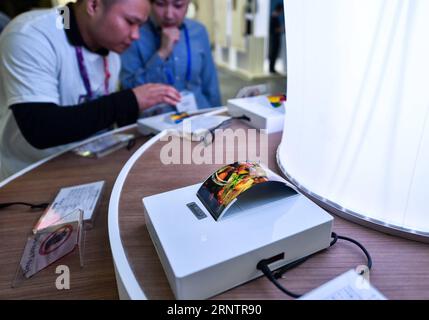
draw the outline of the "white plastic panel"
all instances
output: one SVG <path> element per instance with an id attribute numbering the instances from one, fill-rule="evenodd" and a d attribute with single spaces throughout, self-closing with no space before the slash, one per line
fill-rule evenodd
<path id="1" fill-rule="evenodd" d="M 429 44 L 426 37 L 429 26 L 429 0 L 285 0 L 286 27 L 288 54 L 288 100 L 283 141 L 279 151 L 279 162 L 289 176 L 303 188 L 323 199 L 331 201 L 349 211 L 395 226 L 409 229 L 423 234 L 429 232 L 429 218 L 427 201 L 429 194 Z"/>

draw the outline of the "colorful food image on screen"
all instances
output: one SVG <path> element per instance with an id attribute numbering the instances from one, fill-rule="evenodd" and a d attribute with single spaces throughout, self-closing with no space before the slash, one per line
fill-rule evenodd
<path id="1" fill-rule="evenodd" d="M 267 173 L 260 164 L 251 162 L 238 162 L 233 164 L 225 166 L 217 171 L 208 179 L 205 182 L 199 190 L 197 196 L 216 221 L 222 216 L 225 209 L 241 194 L 258 184 L 268 182 L 269 180 Z"/>

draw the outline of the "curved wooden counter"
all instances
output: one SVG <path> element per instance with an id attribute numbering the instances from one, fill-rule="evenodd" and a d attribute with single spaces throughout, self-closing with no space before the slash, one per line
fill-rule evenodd
<path id="1" fill-rule="evenodd" d="M 131 152 L 124 149 L 98 160 L 80 158 L 69 152 L 53 158 L 14 177 L 0 186 L 0 202 L 26 201 L 35 203 L 52 201 L 61 187 L 105 180 L 106 186 L 100 205 L 94 229 L 88 231 L 86 236 L 85 267 L 81 269 L 75 257 L 66 257 L 17 288 L 10 288 L 28 233 L 42 212 L 18 207 L 0 211 L 0 266 L 2 271 L 0 275 L 0 299 L 107 299 L 128 298 L 169 299 L 173 296 L 145 225 L 141 201 L 143 197 L 201 182 L 221 165 L 162 165 L 158 156 L 166 142 L 160 142 L 158 136 L 152 139 L 138 138 L 136 147 Z M 335 217 L 334 232 L 357 239 L 365 245 L 373 257 L 374 265 L 371 276 L 372 283 L 390 299 L 429 299 L 429 245 L 390 236 Z M 290 290 L 303 293 L 358 265 L 365 263 L 364 255 L 351 244 L 339 242 L 336 246 L 316 256 L 298 268 L 289 272 L 281 281 Z M 214 299 L 288 299 L 266 279 L 260 278 L 220 295 Z M 71 272 L 71 290 L 58 291 L 55 286 L 55 266 L 60 265 L 69 265 Z M 279 173 L 274 156 L 282 135 L 276 134 L 269 137 L 269 167 Z M 225 153 L 234 153 L 234 145 L 226 145 Z M 242 123 L 235 123 L 234 128 L 247 128 Z"/>
<path id="2" fill-rule="evenodd" d="M 86 232 L 85 266 L 81 269 L 74 253 L 60 260 L 39 273 L 16 288 L 10 288 L 25 244 L 26 237 L 43 211 L 33 211 L 24 207 L 18 206 L 0 210 L 0 299 L 117 299 L 118 295 L 112 257 L 108 238 L 107 215 L 108 204 L 113 185 L 121 169 L 132 154 L 140 146 L 148 140 L 147 138 L 138 138 L 135 147 L 130 151 L 124 149 L 120 150 L 100 159 L 85 159 L 68 152 L 53 158 L 45 163 L 35 166 L 16 175 L 0 188 L 0 202 L 7 202 L 24 201 L 32 203 L 40 203 L 52 201 L 62 187 L 105 180 L 106 184 L 98 210 L 94 228 Z M 58 275 L 54 271 L 57 265 L 67 265 L 70 269 L 70 290 L 60 291 L 56 289 L 55 282 Z"/>
<path id="3" fill-rule="evenodd" d="M 121 297 L 136 299 L 173 299 L 173 295 L 145 225 L 143 211 L 142 198 L 201 182 L 222 165 L 163 165 L 160 160 L 160 151 L 167 142 L 160 141 L 161 135 L 154 138 L 137 152 L 124 168 L 115 184 L 109 208 L 109 231 Z M 362 243 L 371 253 L 374 265 L 371 275 L 371 281 L 388 299 L 429 299 L 429 245 L 387 235 L 350 222 L 335 216 L 334 231 L 338 234 L 354 238 Z M 293 292 L 304 293 L 355 267 L 366 263 L 363 253 L 354 245 L 341 241 L 332 248 L 312 258 L 298 268 L 287 273 L 285 278 L 280 281 Z M 214 299 L 289 299 L 264 278 L 260 278 L 215 297 Z M 276 151 L 281 139 L 281 134 L 269 135 L 269 168 L 280 173 L 276 163 Z M 223 152 L 230 154 L 234 152 L 234 146 L 228 145 Z M 235 122 L 233 128 L 247 128 L 243 123 Z"/>

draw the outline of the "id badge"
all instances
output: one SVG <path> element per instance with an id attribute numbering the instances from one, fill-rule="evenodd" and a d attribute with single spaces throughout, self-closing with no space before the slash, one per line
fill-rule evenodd
<path id="1" fill-rule="evenodd" d="M 181 101 L 180 103 L 176 105 L 177 110 L 179 113 L 195 111 L 198 109 L 195 96 L 193 92 L 187 91 L 183 91 L 179 94 L 181 94 Z"/>

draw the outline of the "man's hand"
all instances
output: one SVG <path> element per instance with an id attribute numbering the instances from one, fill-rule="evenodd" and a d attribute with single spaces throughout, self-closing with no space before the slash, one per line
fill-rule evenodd
<path id="1" fill-rule="evenodd" d="M 163 60 L 165 60 L 169 57 L 178 41 L 180 40 L 180 30 L 176 27 L 167 27 L 162 29 L 161 42 L 161 47 L 158 51 L 158 53 Z"/>
<path id="2" fill-rule="evenodd" d="M 181 98 L 180 93 L 173 87 L 167 85 L 161 84 L 147 84 L 134 88 L 133 91 L 137 99 L 139 105 L 140 111 L 144 111 L 144 110 L 156 105 L 163 103 L 175 106 L 180 102 Z"/>

